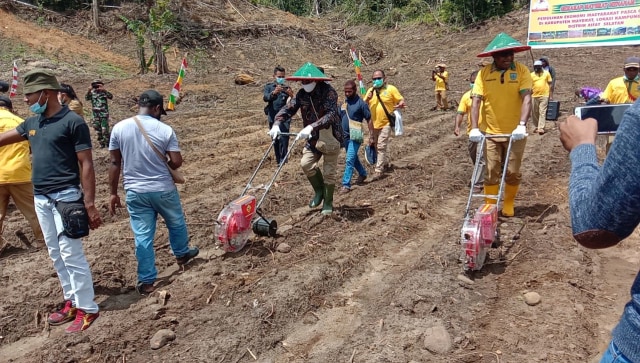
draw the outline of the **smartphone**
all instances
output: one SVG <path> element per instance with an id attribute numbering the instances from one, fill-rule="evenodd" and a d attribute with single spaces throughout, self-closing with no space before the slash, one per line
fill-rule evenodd
<path id="1" fill-rule="evenodd" d="M 624 113 L 632 104 L 616 104 L 614 105 L 596 105 L 579 107 L 575 108 L 574 114 L 582 119 L 585 119 L 591 117 L 597 120 L 598 128 L 598 134 L 615 134 L 622 120 Z"/>

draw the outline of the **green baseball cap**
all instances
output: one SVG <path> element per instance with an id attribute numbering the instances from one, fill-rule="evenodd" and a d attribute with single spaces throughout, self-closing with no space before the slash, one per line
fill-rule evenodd
<path id="1" fill-rule="evenodd" d="M 23 78 L 24 80 L 23 93 L 26 94 L 34 93 L 43 90 L 58 90 L 61 88 L 57 80 L 55 75 L 52 71 L 43 69 L 33 69 L 25 74 Z"/>
<path id="2" fill-rule="evenodd" d="M 498 53 L 506 51 L 520 52 L 532 49 L 531 47 L 522 44 L 516 40 L 505 33 L 502 32 L 497 35 L 489 44 L 482 53 L 478 54 L 477 57 L 486 57 L 491 56 L 495 53 Z"/>
<path id="3" fill-rule="evenodd" d="M 307 62 L 295 72 L 292 76 L 286 77 L 286 80 L 293 81 L 301 81 L 305 80 L 318 81 L 331 81 L 332 79 L 328 77 L 313 64 L 309 62 Z"/>

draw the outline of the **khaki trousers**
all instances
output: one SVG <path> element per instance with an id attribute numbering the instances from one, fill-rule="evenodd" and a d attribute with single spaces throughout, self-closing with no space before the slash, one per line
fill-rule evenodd
<path id="1" fill-rule="evenodd" d="M 535 128 L 540 130 L 544 130 L 546 118 L 546 114 L 548 106 L 549 97 L 533 97 L 532 114 L 532 121 Z"/>
<path id="2" fill-rule="evenodd" d="M 484 181 L 485 185 L 499 185 L 503 162 L 507 157 L 507 152 L 509 141 L 505 138 L 490 139 L 486 138 L 486 168 L 487 174 Z M 505 179 L 506 184 L 513 185 L 519 185 L 521 181 L 522 177 L 520 170 L 522 160 L 526 144 L 526 138 L 521 140 L 513 141 L 509 158 L 506 178 Z"/>
<path id="3" fill-rule="evenodd" d="M 446 90 L 436 90 L 436 97 L 437 107 L 440 109 L 448 109 L 447 92 Z"/>
<path id="4" fill-rule="evenodd" d="M 377 140 L 376 146 L 377 156 L 377 162 L 375 168 L 375 172 L 381 173 L 390 163 L 390 157 L 389 146 L 391 130 L 390 124 L 380 129 L 374 129 L 373 136 L 374 140 Z"/>
<path id="5" fill-rule="evenodd" d="M 335 185 L 337 178 L 337 162 L 340 149 L 340 144 L 336 138 L 333 135 L 331 128 L 326 129 L 321 129 L 319 132 L 319 138 L 316 144 L 316 149 L 323 154 L 314 153 L 305 146 L 300 164 L 304 174 L 308 177 L 315 175 L 316 171 L 319 167 L 319 163 L 321 156 L 323 159 L 323 167 L 322 171 L 325 184 Z"/>
<path id="6" fill-rule="evenodd" d="M 33 187 L 32 183 L 21 183 L 19 184 L 4 184 L 0 185 L 0 234 L 3 227 L 3 222 L 6 216 L 9 202 L 9 198 L 12 198 L 16 206 L 24 216 L 30 225 L 34 234 L 35 240 L 44 241 L 43 234 L 35 211 L 34 204 Z"/>

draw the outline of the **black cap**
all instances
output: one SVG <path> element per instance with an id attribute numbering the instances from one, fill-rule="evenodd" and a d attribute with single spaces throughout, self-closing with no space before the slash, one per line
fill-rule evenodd
<path id="1" fill-rule="evenodd" d="M 159 105 L 162 106 L 162 114 L 166 116 L 166 112 L 164 108 L 163 96 L 155 90 L 147 90 L 141 94 L 138 100 L 138 105 L 141 107 L 146 107 L 155 106 Z"/>
<path id="2" fill-rule="evenodd" d="M 0 107 L 4 107 L 12 111 L 12 102 L 9 97 L 1 95 L 0 96 Z"/>

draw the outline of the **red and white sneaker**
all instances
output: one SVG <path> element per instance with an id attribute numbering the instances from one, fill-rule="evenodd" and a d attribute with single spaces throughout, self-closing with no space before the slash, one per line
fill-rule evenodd
<path id="1" fill-rule="evenodd" d="M 73 320 L 76 318 L 77 310 L 72 304 L 72 301 L 68 300 L 64 304 L 63 308 L 49 315 L 47 320 L 49 324 L 53 326 L 57 326 Z"/>
<path id="2" fill-rule="evenodd" d="M 77 311 L 75 319 L 71 325 L 65 329 L 65 333 L 74 333 L 78 332 L 83 331 L 90 327 L 93 322 L 99 317 L 99 312 L 93 313 L 87 313 L 82 310 L 78 309 Z"/>

